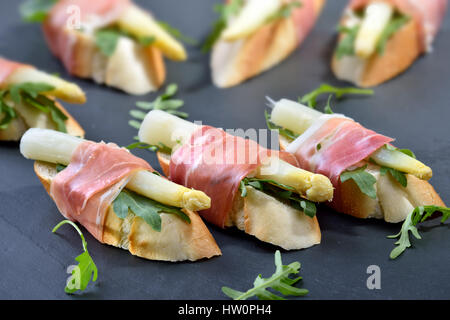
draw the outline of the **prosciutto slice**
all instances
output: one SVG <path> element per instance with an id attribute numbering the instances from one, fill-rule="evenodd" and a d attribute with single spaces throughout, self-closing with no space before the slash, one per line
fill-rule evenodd
<path id="1" fill-rule="evenodd" d="M 296 24 L 297 36 L 298 36 L 297 45 L 301 44 L 309 33 L 315 24 L 317 19 L 320 12 L 315 10 L 315 4 L 316 0 L 300 0 L 301 6 L 292 10 L 292 16 L 295 26 Z M 287 2 L 292 2 L 297 0 L 290 0 Z"/>
<path id="2" fill-rule="evenodd" d="M 114 22 L 126 8 L 130 4 L 130 0 L 59 0 L 49 13 L 43 25 L 43 29 L 46 40 L 53 54 L 62 60 L 65 67 L 69 72 L 74 73 L 77 67 L 74 56 L 77 44 L 77 39 L 72 29 L 76 27 L 79 22 L 85 27 L 89 25 L 90 29 L 106 26 Z M 85 32 L 92 32 L 92 30 L 85 30 Z"/>
<path id="3" fill-rule="evenodd" d="M 30 66 L 25 64 L 19 63 L 0 57 L 0 85 L 2 85 L 13 72 L 20 68 L 25 67 L 32 67 Z"/>
<path id="4" fill-rule="evenodd" d="M 430 51 L 433 40 L 438 32 L 446 12 L 448 0 L 383 0 L 390 3 L 398 9 L 401 12 L 413 18 L 417 23 L 419 38 L 420 44 L 421 42 L 423 52 Z M 351 0 L 349 6 L 350 9 L 357 10 L 361 9 L 368 5 L 371 2 L 380 0 Z"/>
<path id="5" fill-rule="evenodd" d="M 335 115 L 323 115 L 318 119 L 301 135 L 289 145 L 285 150 L 294 154 L 301 168 L 330 177 L 329 178 L 338 192 L 340 183 L 339 177 L 342 172 L 351 167 L 357 164 L 368 157 L 374 152 L 385 145 L 393 141 L 393 139 L 382 135 L 365 128 L 358 123 L 351 119 L 343 116 L 334 114 Z M 333 203 L 337 203 L 340 201 L 339 192 L 334 193 Z"/>
<path id="6" fill-rule="evenodd" d="M 79 145 L 72 155 L 71 161 L 68 167 L 56 175 L 51 184 L 50 193 L 60 211 L 64 217 L 72 221 L 76 221 L 83 225 L 98 241 L 103 242 L 103 226 L 106 212 L 111 204 L 135 173 L 140 170 L 154 171 L 149 164 L 143 160 L 134 156 L 126 150 L 121 148 L 114 144 L 97 143 L 86 141 Z"/>
<path id="7" fill-rule="evenodd" d="M 189 141 L 172 154 L 170 166 L 170 175 L 169 179 L 176 183 L 205 192 L 211 199 L 211 208 L 199 212 L 206 220 L 220 227 L 224 227 L 232 208 L 241 180 L 254 171 L 270 157 L 277 156 L 288 162 L 296 165 L 295 157 L 285 152 L 281 153 L 263 148 L 254 141 L 231 135 L 222 130 L 208 126 L 203 126 L 193 133 Z"/>

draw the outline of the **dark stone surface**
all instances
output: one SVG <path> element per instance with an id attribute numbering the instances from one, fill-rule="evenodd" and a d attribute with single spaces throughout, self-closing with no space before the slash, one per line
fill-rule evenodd
<path id="1" fill-rule="evenodd" d="M 126 251 L 100 244 L 85 232 L 90 252 L 99 268 L 98 282 L 81 296 L 67 296 L 63 290 L 67 276 L 65 269 L 82 250 L 79 236 L 66 226 L 55 235 L 50 231 L 62 218 L 33 173 L 32 163 L 21 156 L 16 143 L 0 143 L 0 274 L 0 298 L 63 299 L 225 299 L 220 289 L 224 285 L 240 290 L 249 288 L 259 272 L 268 277 L 274 272 L 273 257 L 276 247 L 262 243 L 238 230 L 222 230 L 208 225 L 223 252 L 222 257 L 194 263 L 169 263 L 149 261 L 132 256 Z M 448 225 L 422 229 L 423 240 L 396 261 L 390 261 L 388 255 L 394 244 L 386 236 L 397 232 L 401 225 L 391 225 L 378 221 L 363 221 L 335 213 L 326 208 L 321 208 L 318 215 L 323 237 L 321 245 L 306 250 L 281 253 L 285 263 L 297 260 L 302 263 L 303 286 L 311 291 L 305 299 L 447 299 L 450 288 L 450 237 Z M 396 146 L 413 149 L 418 157 L 434 169 L 432 183 L 445 201 L 449 201 L 450 186 L 449 179 L 450 140 L 448 121 L 450 117 L 450 65 L 448 61 L 450 46 L 450 20 L 448 16 L 437 39 L 433 53 L 418 60 L 406 73 L 376 89 L 376 95 L 368 99 L 344 100 L 333 109 L 356 119 L 367 127 L 397 139 Z M 334 79 L 329 68 L 329 61 L 335 40 L 335 27 L 346 2 L 333 0 L 328 3 L 316 27 L 302 47 L 276 68 L 238 87 L 221 91 L 211 84 L 207 58 L 196 49 L 190 50 L 190 60 L 185 63 L 167 62 L 168 82 L 178 83 L 191 120 L 203 120 L 206 124 L 227 128 L 265 128 L 264 116 L 265 94 L 277 99 L 284 97 L 293 99 L 325 82 L 343 85 Z M 0 55 L 28 63 L 50 72 L 56 72 L 80 85 L 87 92 L 88 102 L 85 106 L 68 106 L 70 111 L 84 127 L 89 139 L 112 141 L 122 145 L 128 145 L 137 132 L 127 124 L 129 111 L 137 100 L 152 99 L 155 94 L 139 98 L 83 80 L 71 78 L 46 47 L 39 26 L 22 23 L 17 12 L 17 1 L 0 1 Z M 205 37 L 215 17 L 212 13 L 212 3 L 207 0 L 154 0 L 137 2 L 152 10 L 160 19 L 168 21 L 188 35 L 200 39 Z M 374 264 L 381 267 L 381 290 L 368 290 L 366 286 L 366 268 Z M 157 168 L 156 157 L 147 151 L 137 153 Z M 429 226 L 437 226 L 439 221 L 432 221 Z"/>

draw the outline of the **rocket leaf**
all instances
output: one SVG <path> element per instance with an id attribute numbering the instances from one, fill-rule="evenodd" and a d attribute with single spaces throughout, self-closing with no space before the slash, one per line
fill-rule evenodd
<path id="1" fill-rule="evenodd" d="M 77 268 L 72 269 L 72 276 L 67 284 L 66 283 L 65 292 L 71 294 L 79 290 L 84 291 L 87 287 L 92 278 L 93 283 L 97 280 L 98 272 L 97 268 L 94 262 L 87 249 L 87 243 L 82 233 L 76 224 L 71 221 L 67 220 L 63 220 L 54 227 L 52 231 L 53 233 L 57 231 L 63 224 L 69 224 L 73 226 L 81 237 L 84 252 L 75 258 L 78 263 Z"/>
<path id="2" fill-rule="evenodd" d="M 262 278 L 261 274 L 257 276 L 253 284 L 253 287 L 245 292 L 238 291 L 227 287 L 222 287 L 222 292 L 229 297 L 235 300 L 245 300 L 255 296 L 261 300 L 285 300 L 286 298 L 278 294 L 276 294 L 268 290 L 270 288 L 280 293 L 285 296 L 303 296 L 310 292 L 306 289 L 294 287 L 294 285 L 303 278 L 301 277 L 291 278 L 289 275 L 298 274 L 301 266 L 300 262 L 294 262 L 288 265 L 283 265 L 282 263 L 280 251 L 277 250 L 275 254 L 275 261 L 276 269 L 274 274 L 268 278 Z"/>

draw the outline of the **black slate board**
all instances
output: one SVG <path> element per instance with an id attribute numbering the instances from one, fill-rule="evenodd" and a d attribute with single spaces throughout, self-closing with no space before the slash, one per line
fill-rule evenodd
<path id="1" fill-rule="evenodd" d="M 276 247 L 262 243 L 234 229 L 224 230 L 208 225 L 223 253 L 222 257 L 194 263 L 169 263 L 149 261 L 135 257 L 125 251 L 100 244 L 85 232 L 90 252 L 99 267 L 99 280 L 81 296 L 67 296 L 63 290 L 67 276 L 65 269 L 81 251 L 80 239 L 74 231 L 65 226 L 56 236 L 49 231 L 62 218 L 33 173 L 32 162 L 21 157 L 16 143 L 0 143 L 0 298 L 13 299 L 224 299 L 220 289 L 224 285 L 240 290 L 248 289 L 259 272 L 268 277 L 274 271 L 273 256 Z M 322 244 L 306 250 L 281 253 L 285 262 L 300 261 L 302 265 L 303 286 L 311 291 L 305 299 L 447 299 L 450 288 L 450 235 L 448 225 L 435 227 L 439 223 L 435 220 L 422 229 L 423 240 L 394 262 L 387 257 L 394 244 L 386 236 L 397 232 L 401 225 L 391 225 L 378 221 L 364 221 L 338 214 L 326 208 L 321 208 L 318 216 L 322 232 Z M 445 201 L 449 201 L 450 186 L 449 179 L 450 140 L 448 121 L 450 117 L 450 65 L 448 61 L 450 49 L 450 19 L 448 15 L 435 44 L 434 52 L 418 60 L 408 72 L 377 88 L 374 98 L 345 100 L 337 105 L 334 110 L 354 118 L 367 127 L 389 136 L 396 137 L 396 145 L 413 149 L 418 157 L 434 169 L 432 182 Z M 168 62 L 168 82 L 178 82 L 191 120 L 202 120 L 206 124 L 227 128 L 265 128 L 263 112 L 266 94 L 276 99 L 285 97 L 294 99 L 324 82 L 341 85 L 330 73 L 329 60 L 335 40 L 335 27 L 346 1 L 333 0 L 328 3 L 313 32 L 299 49 L 278 67 L 238 87 L 221 91 L 211 84 L 207 58 L 196 49 L 190 50 L 190 60 L 184 64 Z M 17 10 L 18 1 L 0 1 L 0 55 L 32 64 L 50 72 L 56 72 L 80 85 L 87 92 L 88 102 L 85 106 L 69 106 L 70 111 L 84 127 L 89 139 L 112 141 L 122 145 L 129 144 L 136 131 L 127 125 L 129 110 L 139 98 L 83 80 L 71 78 L 48 50 L 38 26 L 21 23 Z M 205 37 L 215 17 L 212 13 L 212 2 L 207 0 L 154 0 L 137 2 L 155 13 L 158 18 L 168 21 L 188 35 L 200 39 Z M 381 269 L 381 290 L 368 290 L 366 286 L 368 265 L 378 265 Z M 157 168 L 155 155 L 144 151 L 137 153 Z M 156 95 L 143 97 L 148 100 Z"/>

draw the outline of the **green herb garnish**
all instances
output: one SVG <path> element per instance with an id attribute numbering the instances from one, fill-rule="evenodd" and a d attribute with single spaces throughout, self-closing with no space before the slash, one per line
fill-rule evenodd
<path id="1" fill-rule="evenodd" d="M 351 27 L 339 26 L 338 28 L 338 32 L 342 34 L 343 34 L 342 38 L 339 42 L 336 49 L 336 55 L 337 59 L 341 59 L 345 56 L 353 56 L 355 53 L 355 41 L 360 27 L 358 26 Z"/>
<path id="2" fill-rule="evenodd" d="M 0 129 L 6 129 L 12 120 L 17 117 L 16 111 L 14 113 L 13 107 L 9 106 L 5 100 L 8 96 L 16 104 L 24 103 L 28 106 L 33 107 L 42 112 L 49 114 L 50 118 L 56 125 L 58 131 L 67 132 L 65 123 L 68 118 L 56 105 L 54 100 L 47 98 L 43 93 L 54 90 L 55 88 L 49 84 L 36 82 L 27 82 L 9 86 L 9 88 L 1 92 L 0 93 L 0 115 L 4 115 L 2 120 L 0 123 Z"/>
<path id="3" fill-rule="evenodd" d="M 312 108 L 315 108 L 317 104 L 317 99 L 320 95 L 325 94 L 330 94 L 335 95 L 337 99 L 341 98 L 345 95 L 373 95 L 374 91 L 370 89 L 362 89 L 351 87 L 347 87 L 341 88 L 329 85 L 330 84 L 322 84 L 320 87 L 305 95 L 299 98 L 299 102 L 307 105 Z"/>
<path id="4" fill-rule="evenodd" d="M 181 31 L 173 27 L 169 24 L 166 22 L 162 21 L 158 21 L 158 24 L 170 34 L 174 37 L 178 39 L 187 44 L 194 46 L 198 45 L 198 41 L 181 33 Z"/>
<path id="5" fill-rule="evenodd" d="M 399 240 L 394 243 L 398 246 L 392 250 L 390 254 L 390 259 L 395 259 L 411 246 L 409 235 L 409 231 L 413 234 L 416 239 L 421 239 L 421 237 L 416 226 L 420 223 L 431 217 L 435 212 L 441 212 L 442 216 L 441 223 L 444 223 L 450 216 L 450 208 L 429 205 L 427 206 L 421 206 L 416 208 L 409 214 L 405 220 L 399 233 L 388 237 L 392 239 L 399 238 Z"/>
<path id="6" fill-rule="evenodd" d="M 20 5 L 19 10 L 21 16 L 24 21 L 29 22 L 36 23 L 40 23 L 44 21 L 47 17 L 48 13 L 58 0 L 27 0 Z"/>
<path id="7" fill-rule="evenodd" d="M 370 197 L 371 198 L 376 199 L 377 196 L 376 191 L 374 186 L 377 181 L 375 177 L 371 174 L 365 171 L 367 167 L 367 165 L 364 166 L 351 171 L 346 171 L 340 174 L 340 182 L 344 182 L 351 179 L 356 183 L 362 193 Z"/>
<path id="8" fill-rule="evenodd" d="M 392 36 L 395 33 L 409 21 L 411 19 L 407 16 L 402 15 L 398 15 L 391 19 L 391 20 L 383 31 L 379 40 L 376 47 L 376 50 L 379 55 L 383 55 L 384 54 L 386 45 L 388 41 Z"/>
<path id="9" fill-rule="evenodd" d="M 0 120 L 1 118 L 0 125 L 0 130 L 2 130 L 7 129 L 9 125 L 13 119 L 17 118 L 17 114 L 14 109 L 7 104 L 3 99 L 3 98 L 6 93 L 6 91 L 0 91 Z"/>
<path id="10" fill-rule="evenodd" d="M 103 54 L 108 57 L 111 57 L 114 53 L 117 47 L 118 42 L 121 37 L 127 37 L 135 41 L 139 44 L 145 47 L 150 45 L 157 39 L 153 36 L 143 37 L 139 37 L 132 35 L 129 33 L 116 27 L 109 27 L 98 30 L 95 34 L 95 41 L 96 45 Z"/>
<path id="11" fill-rule="evenodd" d="M 67 220 L 63 220 L 54 227 L 52 231 L 54 233 L 64 224 L 69 224 L 75 228 L 81 238 L 84 252 L 75 258 L 78 263 L 77 267 L 72 270 L 72 275 L 65 288 L 65 292 L 71 294 L 78 290 L 84 291 L 91 280 L 91 278 L 94 283 L 97 279 L 98 271 L 96 266 L 94 262 L 87 249 L 87 243 L 82 233 L 76 224 L 71 221 Z"/>
<path id="12" fill-rule="evenodd" d="M 139 101 L 136 104 L 137 107 L 143 110 L 162 110 L 173 115 L 177 116 L 181 118 L 186 118 L 189 116 L 188 113 L 177 110 L 184 105 L 184 101 L 179 99 L 173 99 L 173 96 L 178 92 L 178 86 L 173 83 L 167 86 L 165 92 L 161 95 L 157 97 L 154 101 L 150 102 Z M 130 120 L 129 125 L 139 130 L 142 122 L 141 121 L 145 119 L 146 113 L 139 110 L 131 110 L 130 115 L 136 120 Z"/>
<path id="13" fill-rule="evenodd" d="M 267 20 L 267 23 L 281 19 L 283 19 L 287 18 L 291 16 L 293 10 L 302 6 L 302 3 L 299 1 L 291 1 L 293 2 L 286 3 L 282 5 L 282 7 Z"/>
<path id="14" fill-rule="evenodd" d="M 407 186 L 407 181 L 406 174 L 402 172 L 392 168 L 381 166 L 380 169 L 380 174 L 384 176 L 385 175 L 388 173 L 404 187 L 406 188 Z"/>
<path id="15" fill-rule="evenodd" d="M 222 287 L 222 292 L 229 297 L 235 300 L 245 300 L 255 296 L 261 300 L 284 300 L 287 299 L 266 289 L 270 288 L 277 291 L 285 296 L 303 296 L 310 292 L 306 289 L 300 288 L 293 286 L 300 281 L 302 277 L 291 278 L 290 275 L 298 274 L 301 267 L 300 262 L 293 262 L 288 265 L 283 265 L 280 252 L 277 250 L 275 254 L 275 263 L 276 269 L 274 274 L 269 278 L 264 278 L 260 275 L 258 275 L 253 284 L 254 287 L 245 292 L 238 291 L 227 287 Z"/>
<path id="16" fill-rule="evenodd" d="M 174 214 L 187 223 L 191 222 L 190 218 L 179 208 L 162 204 L 156 201 L 140 195 L 129 190 L 124 189 L 114 201 L 113 206 L 114 211 L 119 218 L 124 219 L 128 216 L 129 212 L 131 212 L 137 216 L 140 217 L 156 231 L 161 232 L 161 220 L 160 213 L 165 213 Z"/>
<path id="17" fill-rule="evenodd" d="M 268 113 L 266 109 L 264 115 L 265 113 L 266 124 L 269 130 L 273 130 L 278 131 L 280 135 L 285 136 L 285 137 L 290 139 L 295 140 L 299 135 L 290 130 L 277 125 L 272 122 L 271 122 L 269 113 Z"/>
<path id="18" fill-rule="evenodd" d="M 324 108 L 324 113 L 328 114 L 332 114 L 334 113 L 331 108 L 331 102 L 333 95 L 329 95 L 329 98 L 328 98 L 326 106 Z"/>
<path id="19" fill-rule="evenodd" d="M 302 198 L 296 193 L 294 188 L 277 182 L 273 180 L 268 179 L 248 178 L 244 178 L 240 183 L 239 189 L 242 197 L 246 197 L 247 193 L 246 186 L 250 186 L 269 195 L 282 202 L 288 205 L 297 210 L 303 211 L 306 215 L 310 217 L 314 217 L 316 213 L 316 208 L 315 203 L 308 200 Z"/>
<path id="20" fill-rule="evenodd" d="M 219 18 L 213 25 L 213 29 L 206 39 L 202 46 L 201 51 L 205 53 L 211 50 L 214 45 L 220 37 L 223 31 L 226 29 L 229 19 L 233 16 L 237 15 L 243 6 L 244 2 L 243 0 L 232 0 L 226 4 L 216 4 L 213 10 L 219 14 Z"/>
<path id="21" fill-rule="evenodd" d="M 160 152 L 170 154 L 172 153 L 172 149 L 160 142 L 158 145 L 153 145 L 141 142 L 138 141 L 129 145 L 126 148 L 129 150 L 136 149 L 144 149 L 149 150 L 153 152 Z"/>

